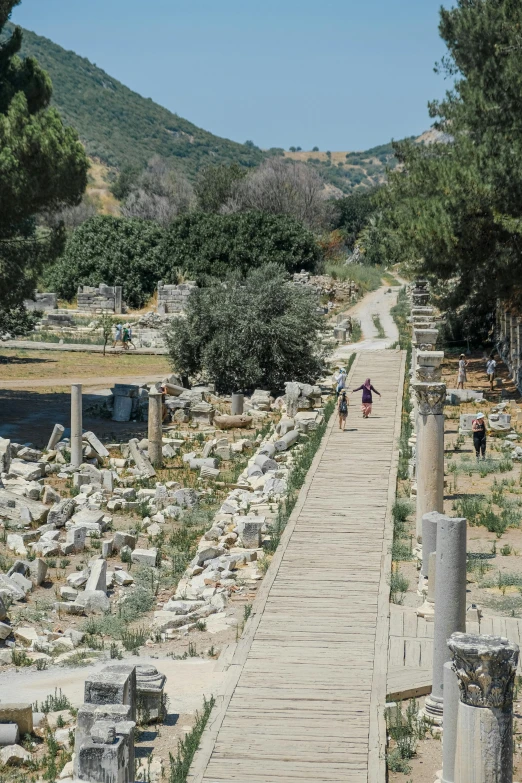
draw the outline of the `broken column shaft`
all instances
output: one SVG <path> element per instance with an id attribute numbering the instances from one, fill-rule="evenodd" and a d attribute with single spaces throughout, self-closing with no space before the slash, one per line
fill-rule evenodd
<path id="1" fill-rule="evenodd" d="M 83 461 L 82 448 L 82 384 L 73 384 L 71 387 L 71 433 L 70 437 L 71 449 L 71 464 L 75 467 L 80 467 Z"/>
<path id="2" fill-rule="evenodd" d="M 148 454 L 150 461 L 154 467 L 161 467 L 162 463 L 162 430 L 163 408 L 163 397 L 162 392 L 153 387 L 149 390 L 148 431 Z"/>
<path id="3" fill-rule="evenodd" d="M 442 721 L 443 709 L 443 668 L 445 663 L 451 659 L 447 641 L 453 633 L 466 631 L 466 541 L 467 523 L 465 518 L 452 518 L 440 514 L 437 526 L 435 602 L 432 693 L 427 698 L 425 704 L 426 715 L 439 725 Z"/>

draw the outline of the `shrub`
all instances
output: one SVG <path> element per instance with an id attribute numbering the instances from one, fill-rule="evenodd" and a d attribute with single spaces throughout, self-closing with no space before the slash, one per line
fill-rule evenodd
<path id="1" fill-rule="evenodd" d="M 47 289 L 55 291 L 64 299 L 71 300 L 76 295 L 78 286 L 82 284 L 93 285 L 105 284 L 123 286 L 123 297 L 131 307 L 141 307 L 154 292 L 159 278 L 157 249 L 164 233 L 159 226 L 149 221 L 109 216 L 97 216 L 88 220 L 75 230 L 69 239 L 62 257 L 46 271 L 44 278 Z"/>
<path id="2" fill-rule="evenodd" d="M 275 391 L 283 389 L 289 378 L 296 381 L 313 382 L 322 369 L 322 362 L 317 352 L 321 322 L 315 297 L 306 290 L 285 284 L 286 275 L 280 266 L 270 264 L 249 273 L 244 283 L 233 281 L 194 291 L 190 296 L 185 316 L 173 320 L 166 334 L 168 348 L 175 369 L 184 376 L 201 374 L 214 383 L 219 394 L 261 386 Z"/>
<path id="3" fill-rule="evenodd" d="M 165 282 L 178 282 L 173 278 L 179 269 L 188 277 L 201 281 L 208 276 L 223 279 L 233 271 L 243 276 L 253 268 L 275 262 L 290 271 L 297 271 L 302 269 L 313 270 L 320 257 L 320 251 L 313 234 L 295 219 L 285 215 L 274 215 L 256 211 L 232 214 L 194 213 L 177 218 L 167 230 L 159 250 L 161 277 Z"/>

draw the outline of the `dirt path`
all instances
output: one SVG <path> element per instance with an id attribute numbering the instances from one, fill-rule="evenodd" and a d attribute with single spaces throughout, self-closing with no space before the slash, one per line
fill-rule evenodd
<path id="1" fill-rule="evenodd" d="M 399 288 L 395 287 L 390 289 L 389 285 L 384 285 L 375 291 L 368 294 L 353 307 L 347 311 L 349 315 L 359 320 L 361 324 L 363 339 L 357 343 L 351 343 L 337 346 L 331 357 L 333 361 L 346 361 L 351 354 L 369 351 L 376 351 L 388 348 L 399 340 L 398 330 L 390 311 L 392 307 L 396 304 Z M 386 336 L 383 338 L 378 336 L 378 331 L 373 319 L 374 315 L 378 317 Z"/>

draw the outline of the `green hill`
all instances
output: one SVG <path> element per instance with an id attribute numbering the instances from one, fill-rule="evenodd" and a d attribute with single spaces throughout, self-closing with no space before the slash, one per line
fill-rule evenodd
<path id="1" fill-rule="evenodd" d="M 33 55 L 50 75 L 53 83 L 53 103 L 59 110 L 65 122 L 75 127 L 85 145 L 87 153 L 110 166 L 143 165 L 155 154 L 165 157 L 177 157 L 181 166 L 190 177 L 207 164 L 237 162 L 247 166 L 255 166 L 265 157 L 262 150 L 215 136 L 153 102 L 132 91 L 86 59 L 62 48 L 46 38 L 24 29 L 22 55 Z M 10 32 L 13 26 L 8 24 L 5 29 Z"/>

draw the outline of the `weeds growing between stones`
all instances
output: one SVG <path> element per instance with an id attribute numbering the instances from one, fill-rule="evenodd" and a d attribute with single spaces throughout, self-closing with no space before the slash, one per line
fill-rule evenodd
<path id="1" fill-rule="evenodd" d="M 178 741 L 178 751 L 175 758 L 169 753 L 170 763 L 170 770 L 168 779 L 168 783 L 186 783 L 187 776 L 192 762 L 211 712 L 215 704 L 215 699 L 212 695 L 209 700 L 204 699 L 203 712 L 196 714 L 196 720 L 193 728 L 183 739 Z"/>

